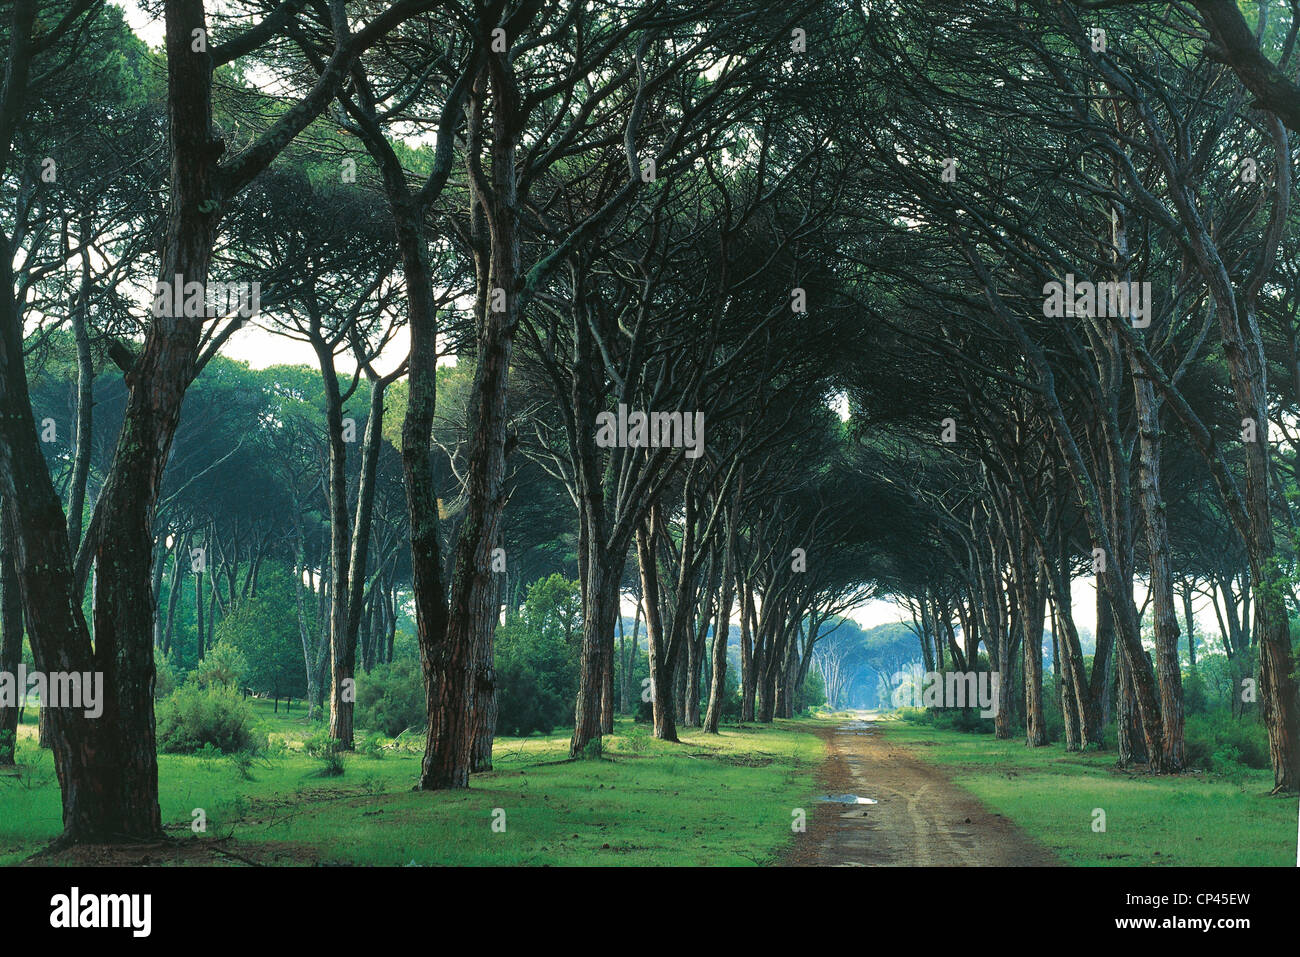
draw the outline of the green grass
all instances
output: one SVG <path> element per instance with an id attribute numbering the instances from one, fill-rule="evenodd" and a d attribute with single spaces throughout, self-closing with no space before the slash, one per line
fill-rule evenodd
<path id="1" fill-rule="evenodd" d="M 1032 837 L 1058 853 L 1064 863 L 1079 865 L 1294 866 L 1296 862 L 1297 799 L 1269 797 L 1273 781 L 1271 771 L 1246 771 L 1235 781 L 1202 772 L 1164 777 L 1118 771 L 1114 752 L 1067 753 L 1060 744 L 1029 750 L 1020 738 L 1002 742 L 989 735 L 942 730 L 888 720 L 879 724 L 892 743 L 908 746 L 918 757 L 945 768 L 955 783 L 975 794 L 988 808 L 1015 821 Z M 1105 811 L 1105 833 L 1093 831 L 1094 812 L 1097 807 Z"/>
<path id="2" fill-rule="evenodd" d="M 226 837 L 282 852 L 282 861 L 393 865 L 600 865 L 761 865 L 774 861 L 791 839 L 792 808 L 807 807 L 824 746 L 801 721 L 779 722 L 773 727 L 725 727 L 717 737 L 687 729 L 679 746 L 653 740 L 647 729 L 620 720 L 600 760 L 568 761 L 568 733 L 496 741 L 493 772 L 473 776 L 469 790 L 431 793 L 410 790 L 418 774 L 422 737 L 413 742 L 415 750 L 374 757 L 347 754 L 342 777 L 319 776 L 321 762 L 300 752 L 301 741 L 321 728 L 306 723 L 301 712 L 273 715 L 269 702 L 255 701 L 262 728 L 290 750 L 280 756 L 254 761 L 247 781 L 231 759 L 160 755 L 160 807 L 167 832 L 185 840 L 212 840 Z M 49 752 L 35 747 L 33 726 L 20 733 L 19 774 L 0 778 L 0 865 L 18 862 L 47 844 L 60 830 L 60 797 Z M 190 825 L 195 807 L 207 813 L 207 833 L 193 836 Z M 492 830 L 495 808 L 504 809 L 505 831 Z"/>

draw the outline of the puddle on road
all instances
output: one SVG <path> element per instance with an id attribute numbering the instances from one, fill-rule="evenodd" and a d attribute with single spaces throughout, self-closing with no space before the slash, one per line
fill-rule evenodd
<path id="1" fill-rule="evenodd" d="M 852 794 L 839 794 L 837 795 L 826 795 L 820 799 L 822 802 L 855 805 L 869 805 L 878 803 L 876 800 Z"/>

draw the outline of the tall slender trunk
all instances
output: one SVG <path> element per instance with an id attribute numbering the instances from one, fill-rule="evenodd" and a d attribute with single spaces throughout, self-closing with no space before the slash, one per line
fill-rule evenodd
<path id="1" fill-rule="evenodd" d="M 487 290 L 480 291 L 479 335 L 474 379 L 468 406 L 469 443 L 465 471 L 465 505 L 456 543 L 445 642 L 448 654 L 469 668 L 469 728 L 464 732 L 472 738 L 473 713 L 477 692 L 491 687 L 491 648 L 498 612 L 490 552 L 500 539 L 501 515 L 506 501 L 505 470 L 507 435 L 507 390 L 514 335 L 520 315 L 519 244 L 515 229 L 518 212 L 515 153 L 518 132 L 510 107 L 509 62 L 492 62 L 489 71 L 493 83 L 491 192 L 481 198 L 489 210 L 490 273 Z M 465 753 L 472 748 L 472 741 L 457 744 Z"/>
<path id="2" fill-rule="evenodd" d="M 195 597 L 196 641 L 196 660 L 201 661 L 205 656 L 205 627 L 206 615 L 203 598 L 204 572 L 200 571 L 195 574 Z"/>
<path id="3" fill-rule="evenodd" d="M 86 493 L 92 455 L 94 388 L 94 371 L 88 321 L 91 280 L 89 223 L 83 217 L 81 225 L 83 247 L 81 288 L 71 316 L 77 361 L 77 392 L 74 460 L 68 488 L 67 531 L 71 550 L 74 556 L 81 542 Z"/>
<path id="4" fill-rule="evenodd" d="M 723 589 L 723 596 L 716 613 L 711 650 L 711 667 L 708 704 L 704 721 L 704 727 L 707 732 L 717 734 L 725 698 L 726 678 L 728 663 L 727 656 L 730 621 L 730 610 L 733 598 L 733 586 L 728 582 Z"/>
<path id="5" fill-rule="evenodd" d="M 190 537 L 188 532 L 182 540 L 178 533 L 173 538 L 172 548 L 173 552 L 172 571 L 170 578 L 167 611 L 163 630 L 162 651 L 164 655 L 170 654 L 176 619 L 176 613 L 183 589 L 184 570 L 188 563 L 184 560 L 188 555 Z"/>
<path id="6" fill-rule="evenodd" d="M 1152 756 L 1153 769 L 1165 773 L 1181 771 L 1184 765 L 1184 710 L 1178 651 L 1179 629 L 1174 601 L 1167 521 L 1160 488 L 1160 428 L 1154 388 L 1149 379 L 1135 377 L 1134 386 L 1139 433 L 1138 495 L 1143 514 L 1150 571 L 1149 587 L 1151 592 L 1155 646 L 1155 669 L 1160 699 L 1159 709 L 1162 731 L 1159 751 Z"/>
<path id="7" fill-rule="evenodd" d="M 1041 747 L 1048 743 L 1042 696 L 1042 650 L 1045 601 L 1042 576 L 1038 569 L 1038 562 L 1030 557 L 1028 534 L 1022 529 L 1022 551 L 1026 566 L 1017 570 L 1017 574 L 1024 582 L 1021 592 L 1022 659 L 1025 697 L 1026 745 L 1030 747 Z"/>
<path id="8" fill-rule="evenodd" d="M 700 705 L 701 693 L 701 673 L 704 662 L 704 652 L 714 607 L 718 600 L 717 587 L 713 585 L 716 555 L 711 555 L 704 587 L 700 592 L 708 591 L 709 597 L 707 601 L 701 603 L 698 623 L 687 650 L 686 724 L 690 727 L 701 727 Z"/>
<path id="9" fill-rule="evenodd" d="M 659 579 L 652 534 L 647 526 L 653 519 L 639 526 L 636 535 L 637 552 L 646 606 L 646 628 L 648 647 L 654 737 L 667 741 L 678 741 L 672 705 L 672 685 L 673 671 L 660 611 Z"/>
<path id="10" fill-rule="evenodd" d="M 344 750 L 353 749 L 353 703 L 355 699 L 355 644 L 348 641 L 349 607 L 349 574 L 351 550 L 351 531 L 347 504 L 346 450 L 342 409 L 343 401 L 335 369 L 332 348 L 317 334 L 313 342 L 318 357 L 325 393 L 326 433 L 328 456 L 326 478 L 329 536 L 329 572 L 331 586 L 329 616 L 330 663 L 331 667 L 329 736 Z"/>
<path id="11" fill-rule="evenodd" d="M 727 537 L 722 576 L 722 594 L 716 610 L 712 651 L 712 663 L 708 705 L 704 725 L 708 733 L 718 733 L 725 692 L 725 681 L 727 669 L 727 647 L 729 635 L 731 609 L 734 596 L 734 562 L 737 532 L 737 515 L 744 481 L 743 472 L 738 476 L 737 488 L 730 513 L 727 520 Z"/>
<path id="12" fill-rule="evenodd" d="M 757 683 L 755 668 L 752 626 L 754 617 L 752 585 L 746 579 L 741 587 L 740 628 L 741 678 L 741 723 L 752 722 L 755 718 L 755 699 Z"/>
<path id="13" fill-rule="evenodd" d="M 19 590 L 15 551 L 16 543 L 12 519 L 6 509 L 0 511 L 0 675 L 16 675 L 22 659 L 23 629 L 22 599 Z M 10 708 L 0 702 L 0 766 L 14 765 L 20 711 L 24 703 L 22 699 L 26 688 L 16 688 L 18 698 Z"/>

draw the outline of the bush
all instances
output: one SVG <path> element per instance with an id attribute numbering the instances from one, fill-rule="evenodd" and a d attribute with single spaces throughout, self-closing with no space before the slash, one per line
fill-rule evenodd
<path id="1" fill-rule="evenodd" d="M 189 680 L 204 688 L 217 686 L 232 689 L 240 689 L 248 670 L 247 659 L 231 644 L 219 643 L 210 648 L 205 656 L 191 673 Z"/>
<path id="2" fill-rule="evenodd" d="M 574 713 L 573 704 L 578 688 L 579 656 L 582 632 L 580 590 L 577 584 L 556 574 L 532 584 L 520 613 L 498 629 L 496 634 L 495 663 L 498 714 L 497 731 L 503 735 L 523 736 L 536 732 L 549 733 L 554 727 L 571 726 Z"/>
<path id="3" fill-rule="evenodd" d="M 1199 671 L 1192 669 L 1183 675 L 1182 682 L 1184 701 L 1184 712 L 1186 716 L 1205 714 L 1209 711 L 1209 700 L 1206 681 Z"/>
<path id="4" fill-rule="evenodd" d="M 913 724 L 926 725 L 934 725 L 934 719 L 933 712 L 926 709 L 914 707 L 901 707 L 896 710 L 897 716 L 905 722 Z"/>
<path id="5" fill-rule="evenodd" d="M 1268 747 L 1267 732 L 1256 720 L 1248 719 L 1237 720 L 1222 711 L 1211 715 L 1188 715 L 1185 726 L 1186 763 L 1189 767 L 1207 769 L 1222 774 L 1235 774 L 1238 768 L 1267 769 L 1271 766 Z"/>
<path id="6" fill-rule="evenodd" d="M 624 736 L 626 748 L 635 753 L 642 753 L 646 751 L 649 745 L 649 736 L 645 728 L 634 723 L 627 730 Z"/>
<path id="7" fill-rule="evenodd" d="M 188 683 L 161 702 L 157 722 L 157 737 L 159 749 L 167 753 L 195 753 L 207 747 L 229 753 L 265 746 L 265 741 L 259 739 L 253 728 L 254 717 L 251 710 L 237 692 L 221 685 L 202 687 L 196 683 Z"/>
<path id="8" fill-rule="evenodd" d="M 503 735 L 524 736 L 537 732 L 547 734 L 560 723 L 573 720 L 573 705 L 551 686 L 547 680 L 547 675 L 525 659 L 513 653 L 513 649 L 508 649 L 505 655 L 501 656 L 496 670 L 498 715 L 497 732 Z"/>
<path id="9" fill-rule="evenodd" d="M 328 777 L 339 776 L 344 773 L 343 752 L 341 741 L 330 737 L 327 733 L 321 732 L 308 739 L 304 743 L 304 750 L 310 756 L 320 761 L 322 765 L 319 774 Z"/>
<path id="10" fill-rule="evenodd" d="M 983 733 L 992 734 L 995 730 L 993 718 L 982 718 L 978 708 L 944 708 L 930 710 L 933 715 L 932 723 L 937 729 L 954 730 L 967 733 Z"/>
<path id="11" fill-rule="evenodd" d="M 357 724 L 365 729 L 393 737 L 410 728 L 423 728 L 427 722 L 424 688 L 420 664 L 405 658 L 377 666 L 358 682 Z"/>
<path id="12" fill-rule="evenodd" d="M 820 674 L 814 670 L 810 670 L 806 677 L 803 685 L 800 689 L 795 701 L 795 711 L 799 714 L 807 714 L 813 709 L 824 705 L 827 701 L 824 682 Z"/>

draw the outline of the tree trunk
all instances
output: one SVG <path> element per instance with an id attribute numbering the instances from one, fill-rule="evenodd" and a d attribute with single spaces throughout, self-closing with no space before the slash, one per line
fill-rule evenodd
<path id="1" fill-rule="evenodd" d="M 471 757 L 471 773 L 492 771 L 493 742 L 497 723 L 498 709 L 495 684 L 493 633 L 497 621 L 494 617 L 488 633 L 480 633 L 476 640 L 475 651 L 479 664 L 475 674 L 473 717 L 473 745 Z M 501 584 L 498 575 L 493 582 L 493 605 L 499 609 L 499 591 Z"/>
<path id="2" fill-rule="evenodd" d="M 1023 576 L 1025 584 L 1022 590 L 1022 653 L 1025 694 L 1026 744 L 1029 748 L 1048 745 L 1042 698 L 1042 649 L 1044 614 L 1045 610 L 1042 577 L 1033 567 L 1038 563 L 1030 559 L 1025 562 L 1029 567 L 1019 569 L 1017 574 Z M 1028 547 L 1021 551 L 1028 557 Z"/>
<path id="3" fill-rule="evenodd" d="M 740 625 L 741 679 L 741 723 L 752 722 L 755 717 L 755 700 L 757 681 L 751 630 L 754 615 L 751 583 L 744 581 L 741 590 Z"/>
<path id="4" fill-rule="evenodd" d="M 1158 753 L 1152 756 L 1153 770 L 1168 773 L 1181 771 L 1184 765 L 1184 720 L 1181 678 L 1178 656 L 1179 630 L 1174 600 L 1167 522 L 1160 486 L 1160 428 L 1154 388 L 1149 379 L 1135 376 L 1134 385 L 1139 435 L 1138 495 L 1143 514 L 1150 568 L 1149 586 L 1151 591 L 1155 645 L 1155 669 L 1159 692 L 1162 734 Z"/>
<path id="5" fill-rule="evenodd" d="M 81 225 L 83 247 L 82 256 L 82 282 L 76 305 L 72 311 L 72 322 L 77 360 L 77 391 L 74 460 L 68 488 L 67 529 L 71 551 L 75 555 L 81 543 L 86 493 L 92 455 L 93 429 L 94 381 L 95 377 L 88 324 L 89 296 L 91 285 L 89 223 L 83 218 Z"/>
<path id="6" fill-rule="evenodd" d="M 205 656 L 205 629 L 206 613 L 204 608 L 203 591 L 204 573 L 200 571 L 195 574 L 195 615 L 197 632 L 196 637 L 196 655 L 198 661 L 202 661 Z"/>
<path id="7" fill-rule="evenodd" d="M 727 539 L 722 576 L 722 592 L 715 617 L 709 701 L 705 719 L 705 731 L 714 734 L 718 732 L 725 691 L 725 681 L 728 663 L 727 656 L 731 608 L 734 596 L 734 563 L 737 529 L 737 519 L 740 497 L 743 492 L 743 472 L 738 478 L 738 486 L 727 523 Z"/>
<path id="8" fill-rule="evenodd" d="M 596 542 L 588 545 L 592 550 L 587 573 L 586 584 L 589 607 L 584 609 L 582 647 L 579 672 L 579 684 L 575 706 L 575 729 L 570 745 L 571 757 L 583 757 L 594 740 L 598 749 L 602 731 L 602 707 L 605 667 L 603 658 L 612 651 L 612 620 L 618 615 L 620 575 L 623 565 L 621 560 L 616 563 L 599 560 Z M 608 631 L 610 641 L 604 640 Z M 634 654 L 636 642 L 634 634 Z"/>
<path id="9" fill-rule="evenodd" d="M 22 600 L 19 591 L 15 551 L 16 544 L 12 520 L 7 509 L 0 512 L 0 675 L 16 675 L 22 660 L 23 630 Z M 0 706 L 0 766 L 14 765 L 19 717 L 26 688 L 15 688 L 18 698 L 12 707 Z"/>
<path id="10" fill-rule="evenodd" d="M 678 740 L 672 705 L 672 690 L 673 670 L 665 639 L 660 611 L 660 604 L 658 572 L 651 533 L 644 522 L 637 530 L 636 537 L 638 559 L 646 608 L 646 620 L 653 720 L 653 736 L 661 740 L 677 742 Z"/>
<path id="11" fill-rule="evenodd" d="M 173 553 L 172 572 L 170 577 L 167 614 L 163 630 L 162 651 L 164 655 L 170 654 L 175 625 L 176 612 L 183 589 L 184 570 L 188 564 L 184 559 L 188 557 L 189 537 L 188 532 L 182 541 L 178 533 L 173 536 Z"/>

